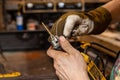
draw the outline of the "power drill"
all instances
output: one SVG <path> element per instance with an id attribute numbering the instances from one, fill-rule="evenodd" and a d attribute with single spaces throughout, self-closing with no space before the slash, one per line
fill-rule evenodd
<path id="1" fill-rule="evenodd" d="M 95 61 L 92 61 L 88 55 L 84 53 L 81 52 L 82 56 L 83 56 L 85 61 L 87 64 L 87 69 L 90 76 L 92 80 L 106 80 L 106 79 L 102 73 L 98 68 L 94 62 Z M 57 35 L 55 36 L 52 34 L 44 23 L 42 23 L 42 24 L 50 35 L 51 41 L 51 43 L 54 49 L 57 50 L 62 50 L 62 48 L 60 46 L 59 41 L 59 37 Z"/>

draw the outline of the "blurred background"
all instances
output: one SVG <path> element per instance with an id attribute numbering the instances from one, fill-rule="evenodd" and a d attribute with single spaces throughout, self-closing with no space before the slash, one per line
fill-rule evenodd
<path id="1" fill-rule="evenodd" d="M 83 12 L 83 11 L 87 12 L 96 8 L 110 1 L 111 0 L 0 0 L 0 48 L 1 54 L 0 61 L 1 65 L 0 68 L 0 73 L 7 73 L 11 72 L 18 71 L 23 74 L 22 75 L 21 77 L 13 77 L 12 79 L 19 80 L 57 80 L 52 64 L 52 60 L 46 55 L 46 50 L 49 48 L 50 44 L 48 41 L 49 34 L 46 31 L 40 22 L 44 22 L 50 30 L 56 20 L 63 14 L 72 11 L 76 11 Z M 96 64 L 104 74 L 107 79 L 109 77 L 112 67 L 117 57 L 120 52 L 120 22 L 116 22 L 109 25 L 108 29 L 106 29 L 106 31 L 99 35 L 92 35 L 76 37 L 75 39 L 71 39 L 70 41 L 71 43 L 76 49 L 81 50 L 90 56 L 93 60 L 97 60 Z M 86 48 L 80 47 L 85 44 L 88 43 L 92 44 L 92 46 L 86 46 Z M 11 80 L 11 78 L 6 78 Z"/>

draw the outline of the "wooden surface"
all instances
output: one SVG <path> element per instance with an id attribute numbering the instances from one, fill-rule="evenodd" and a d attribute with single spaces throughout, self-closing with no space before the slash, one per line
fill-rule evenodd
<path id="1" fill-rule="evenodd" d="M 80 36 L 79 39 L 81 41 L 90 42 L 94 42 L 99 44 L 105 47 L 110 49 L 111 50 L 115 52 L 115 53 L 112 52 L 103 48 L 97 46 L 93 46 L 96 48 L 100 50 L 101 51 L 102 51 L 107 54 L 115 58 L 116 56 L 117 58 L 117 54 L 120 50 L 120 40 L 119 42 L 120 37 L 120 33 L 116 33 L 117 36 L 113 35 L 113 33 L 112 33 L 108 35 L 108 33 L 106 32 L 102 33 L 104 34 L 98 35 L 94 35 L 84 36 Z M 105 35 L 106 33 L 107 35 Z"/>
<path id="2" fill-rule="evenodd" d="M 16 52 L 4 52 L 5 57 L 7 58 L 8 62 L 6 61 L 1 57 L 0 58 L 1 63 L 4 64 L 5 68 L 7 72 L 11 72 L 18 71 L 22 73 L 22 75 L 20 79 L 16 79 L 19 80 L 55 80 L 57 79 L 53 68 L 52 61 L 46 54 L 46 51 L 18 51 Z"/>
<path id="3" fill-rule="evenodd" d="M 57 5 L 58 2 L 65 2 L 69 3 L 78 2 L 82 2 L 82 5 L 84 5 L 83 1 L 85 0 L 11 0 L 6 0 L 6 5 L 10 5 L 11 3 L 11 5 L 15 4 L 19 5 L 20 3 L 22 7 L 23 5 L 23 12 L 26 13 L 38 13 L 42 12 L 41 13 L 46 12 L 50 13 L 48 12 L 61 12 L 72 11 L 76 11 L 76 9 L 63 9 L 65 10 L 61 9 L 63 10 L 58 10 L 56 5 Z M 46 3 L 47 5 L 48 2 L 52 2 L 54 7 L 52 8 L 54 9 L 52 9 L 48 10 L 50 9 L 46 10 L 47 9 L 39 10 L 26 10 L 25 7 L 25 3 L 29 3 L 27 2 L 36 3 Z M 86 0 L 85 1 L 87 3 L 105 3 L 111 0 Z M 77 8 L 78 11 L 83 11 L 84 7 L 82 7 L 83 8 L 78 10 Z M 9 8 L 9 10 L 10 10 L 10 9 Z"/>

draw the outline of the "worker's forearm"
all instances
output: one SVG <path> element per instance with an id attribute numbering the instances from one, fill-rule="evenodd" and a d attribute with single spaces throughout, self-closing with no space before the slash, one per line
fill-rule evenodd
<path id="1" fill-rule="evenodd" d="M 98 8 L 87 13 L 89 14 L 87 14 L 91 19 L 92 20 L 94 21 L 94 28 L 91 32 L 90 34 L 98 34 L 104 31 L 112 21 L 112 23 L 115 22 L 120 21 L 120 0 L 114 0 L 112 1 L 111 1 L 102 6 L 103 7 L 98 7 Z"/>
<path id="2" fill-rule="evenodd" d="M 112 18 L 112 22 L 120 21 L 120 0 L 113 0 L 111 1 L 106 4 L 101 7 L 103 7 L 111 13 Z"/>

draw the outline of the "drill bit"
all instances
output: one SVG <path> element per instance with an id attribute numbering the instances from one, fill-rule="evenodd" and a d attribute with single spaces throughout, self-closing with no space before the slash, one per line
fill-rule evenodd
<path id="1" fill-rule="evenodd" d="M 55 36 L 53 35 L 44 23 L 42 21 L 42 24 L 49 34 L 51 39 L 51 43 L 54 49 L 59 50 L 60 50 L 60 48 L 59 39 L 57 35 Z"/>
<path id="2" fill-rule="evenodd" d="M 44 23 L 42 21 L 42 24 L 49 34 L 51 37 L 53 35 Z"/>
<path id="3" fill-rule="evenodd" d="M 49 34 L 52 40 L 53 39 L 54 39 L 55 36 L 53 35 L 44 23 L 42 22 L 43 27 L 46 29 Z"/>

